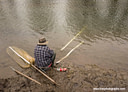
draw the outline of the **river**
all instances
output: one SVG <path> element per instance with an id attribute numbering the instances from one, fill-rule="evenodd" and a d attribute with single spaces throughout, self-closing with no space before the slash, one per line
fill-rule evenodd
<path id="1" fill-rule="evenodd" d="M 127 71 L 128 69 L 128 11 L 128 0 L 0 0 L 0 77 L 4 78 L 12 76 L 14 74 L 12 70 L 10 70 L 9 65 L 21 70 L 20 68 L 12 58 L 10 58 L 5 49 L 11 46 L 16 46 L 23 49 L 28 52 L 32 57 L 34 52 L 33 52 L 36 45 L 40 37 L 45 37 L 49 42 L 48 46 L 56 51 L 57 55 L 56 61 L 60 59 L 64 56 L 73 48 L 82 41 L 86 42 L 78 48 L 67 58 L 62 62 L 72 62 L 79 65 L 88 64 L 95 64 L 101 67 L 106 68 L 111 68 L 116 70 Z M 85 27 L 84 31 L 63 51 L 59 50 L 78 33 L 83 27 Z"/>

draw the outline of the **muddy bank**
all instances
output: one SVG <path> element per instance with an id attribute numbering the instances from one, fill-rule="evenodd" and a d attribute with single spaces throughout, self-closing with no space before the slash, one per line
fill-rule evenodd
<path id="1" fill-rule="evenodd" d="M 94 90 L 92 89 L 95 88 L 125 88 L 125 90 L 121 91 L 121 90 L 119 91 L 117 90 L 113 92 L 117 92 L 128 92 L 128 72 L 114 71 L 116 70 L 109 69 L 105 69 L 98 67 L 100 66 L 92 65 L 83 65 L 79 66 L 71 63 L 64 63 L 62 67 L 66 67 L 71 68 L 66 72 L 58 72 L 54 70 L 51 70 L 51 69 L 47 71 L 47 74 L 59 84 L 60 84 L 60 86 L 56 86 L 51 83 L 48 79 L 44 77 L 37 71 L 31 68 L 27 69 L 23 69 L 21 72 L 37 80 L 42 83 L 42 86 L 39 85 L 25 78 L 20 75 L 18 75 L 15 77 L 13 77 L 5 79 L 0 79 L 0 92 L 94 92 Z M 110 92 L 110 90 L 108 91 L 98 91 L 100 90 L 96 91 L 95 92 Z M 58 67 L 60 67 L 59 64 Z M 112 92 L 114 91 L 111 91 Z"/>

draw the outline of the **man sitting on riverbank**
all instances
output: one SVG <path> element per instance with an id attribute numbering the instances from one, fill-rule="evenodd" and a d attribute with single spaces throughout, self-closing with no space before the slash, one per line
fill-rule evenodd
<path id="1" fill-rule="evenodd" d="M 48 42 L 45 38 L 41 38 L 40 37 L 39 42 L 35 48 L 34 52 L 35 60 L 35 64 L 39 69 L 44 70 L 48 69 L 49 67 L 53 67 L 54 63 L 54 62 L 56 55 L 53 50 L 52 50 L 47 46 Z"/>

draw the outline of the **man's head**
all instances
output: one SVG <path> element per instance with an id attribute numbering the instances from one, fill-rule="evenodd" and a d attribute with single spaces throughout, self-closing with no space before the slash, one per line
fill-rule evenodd
<path id="1" fill-rule="evenodd" d="M 39 41 L 38 45 L 47 45 L 48 43 L 48 41 L 43 37 L 39 39 Z"/>

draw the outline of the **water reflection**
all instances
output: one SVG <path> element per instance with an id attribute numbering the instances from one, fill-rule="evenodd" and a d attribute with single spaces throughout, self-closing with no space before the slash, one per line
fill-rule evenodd
<path id="1" fill-rule="evenodd" d="M 53 1 L 47 0 L 48 1 L 36 0 L 38 1 L 31 0 L 25 1 L 27 0 L 11 0 L 13 1 L 5 0 L 6 1 L 1 0 L 1 15 L 4 15 L 3 17 L 1 16 L 1 18 L 5 17 L 6 18 L 6 22 L 10 22 L 11 28 L 12 26 L 15 31 L 15 27 L 17 27 L 21 30 L 31 29 L 37 32 L 43 34 L 45 31 L 60 30 L 66 31 L 64 30 L 72 31 L 75 35 L 82 27 L 87 26 L 87 28 L 81 36 L 84 40 L 85 39 L 89 41 L 96 39 L 104 38 L 108 38 L 116 40 L 116 38 L 120 38 L 124 40 L 128 40 L 127 36 L 128 32 L 127 30 L 128 28 L 128 21 L 127 23 L 128 17 L 128 1 L 126 0 L 81 0 L 77 1 L 73 0 L 67 1 L 69 0 L 62 0 L 64 1 L 58 0 Z"/>
<path id="2" fill-rule="evenodd" d="M 27 12 L 28 14 L 27 9 L 28 4 L 27 6 L 28 2 L 25 0 L 14 0 L 14 9 L 17 9 L 15 11 L 18 21 L 21 25 L 26 26 L 27 24 L 28 15 Z"/>
<path id="3" fill-rule="evenodd" d="M 77 0 L 77 4 L 79 2 L 79 6 L 82 6 L 80 7 L 73 6 L 76 4 L 69 3 L 70 7 L 74 7 L 73 8 L 69 8 L 72 15 L 70 16 L 69 14 L 68 18 L 69 20 L 68 25 L 70 25 L 75 24 L 74 28 L 75 27 L 79 28 L 85 25 L 87 26 L 87 28 L 85 32 L 83 33 L 82 37 L 87 40 L 89 41 L 102 38 L 108 38 L 112 40 L 122 39 L 124 40 L 128 40 L 127 38 L 128 30 L 127 32 L 128 25 L 127 27 L 128 21 L 127 23 L 128 17 L 127 18 L 128 11 L 128 7 L 127 9 L 128 4 L 127 0 L 97 0 L 91 1 L 93 0 L 87 1 L 89 0 L 85 1 L 84 5 L 78 1 Z M 76 11 L 80 11 L 76 13 Z M 68 13 L 70 14 L 69 11 Z"/>
<path id="4" fill-rule="evenodd" d="M 31 29 L 35 31 L 40 33 L 41 34 L 42 34 L 46 31 L 48 31 L 50 27 L 53 23 L 51 19 L 52 13 L 52 12 L 48 6 L 49 6 L 49 3 L 38 0 L 36 2 L 33 0 L 31 0 L 33 1 L 29 3 L 29 8 L 28 6 L 29 11 L 28 9 L 29 17 L 29 24 L 28 24 Z"/>
<path id="5" fill-rule="evenodd" d="M 59 27 L 65 25 L 66 25 L 66 12 L 67 2 L 69 1 L 65 0 L 64 1 L 58 0 L 56 0 L 55 3 L 56 3 L 54 7 L 54 15 L 56 27 L 59 26 Z"/>
<path id="6" fill-rule="evenodd" d="M 110 5 L 109 7 L 110 3 L 111 0 L 95 0 L 96 2 L 96 6 L 97 12 L 99 15 L 99 16 L 104 18 L 108 16 L 109 10 Z"/>
<path id="7" fill-rule="evenodd" d="M 128 4 L 128 0 L 78 0 L 80 1 L 70 0 L 71 1 L 63 0 L 64 1 L 58 0 L 53 1 L 47 0 L 48 1 L 36 0 L 38 1 L 31 0 L 25 1 L 27 0 L 14 0 L 10 1 L 6 0 L 8 1 L 1 1 L 2 6 L 4 10 L 6 18 L 10 21 L 7 22 L 14 22 L 13 23 L 9 23 L 14 26 L 10 26 L 13 27 L 17 26 L 21 30 L 31 29 L 39 33 L 44 34 L 44 32 L 50 31 L 57 30 L 57 31 L 62 30 L 61 32 L 65 33 L 65 30 L 72 31 L 73 34 L 76 34 L 82 27 L 87 26 L 87 28 L 81 36 L 82 38 L 87 40 L 91 42 L 96 39 L 106 38 L 110 38 L 112 40 L 117 40 L 117 38 L 120 38 L 124 40 L 128 40 L 127 36 L 128 32 L 127 30 L 128 28 L 127 24 L 128 16 L 127 18 L 128 12 L 128 7 L 127 9 Z"/>

